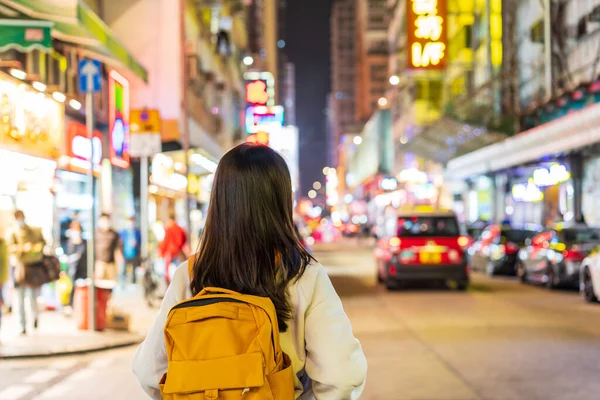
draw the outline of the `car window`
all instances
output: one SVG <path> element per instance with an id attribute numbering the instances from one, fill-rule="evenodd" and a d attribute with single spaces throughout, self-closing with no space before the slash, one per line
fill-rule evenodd
<path id="1" fill-rule="evenodd" d="M 447 237 L 460 236 L 460 227 L 455 217 L 426 217 L 398 218 L 398 237 L 426 237 L 430 236 Z"/>
<path id="2" fill-rule="evenodd" d="M 508 241 L 519 244 L 525 244 L 526 239 L 530 239 L 537 235 L 537 233 L 533 231 L 523 230 L 512 229 L 502 230 L 502 238 Z"/>

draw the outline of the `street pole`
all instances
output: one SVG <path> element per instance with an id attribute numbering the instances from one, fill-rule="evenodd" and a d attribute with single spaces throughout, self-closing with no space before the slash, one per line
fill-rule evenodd
<path id="1" fill-rule="evenodd" d="M 148 254 L 149 224 L 148 217 L 149 219 L 148 204 L 148 173 L 149 157 L 142 155 L 141 160 L 141 222 L 141 254 L 145 267 L 148 259 Z"/>
<path id="2" fill-rule="evenodd" d="M 90 213 L 90 229 L 87 241 L 87 273 L 90 284 L 88 291 L 88 329 L 95 332 L 96 324 L 96 311 L 95 278 L 95 230 L 96 206 L 94 164 L 94 147 L 93 143 L 95 126 L 94 115 L 94 93 L 92 92 L 93 84 L 91 73 L 88 77 L 88 90 L 86 94 L 86 124 L 88 133 L 90 148 L 90 167 L 88 172 L 89 190 L 92 199 Z"/>
<path id="3" fill-rule="evenodd" d="M 181 62 L 181 71 L 182 75 L 181 84 L 181 93 L 182 131 L 182 141 L 184 154 L 186 173 L 186 179 L 189 179 L 190 167 L 190 159 L 189 155 L 190 145 L 190 137 L 188 116 L 187 107 L 187 96 L 188 74 L 186 47 L 185 24 L 185 0 L 179 0 L 180 14 L 180 26 Z M 184 209 L 186 225 L 188 232 L 188 238 L 191 238 L 190 198 L 188 192 L 188 187 L 185 188 L 185 202 Z"/>
<path id="4" fill-rule="evenodd" d="M 551 0 L 544 0 L 543 4 L 544 6 L 544 40 L 545 76 L 546 96 L 546 100 L 551 100 L 553 91 L 552 72 L 552 43 L 551 20 Z"/>

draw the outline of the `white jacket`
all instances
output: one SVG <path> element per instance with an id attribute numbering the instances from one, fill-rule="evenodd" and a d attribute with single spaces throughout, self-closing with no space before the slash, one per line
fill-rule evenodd
<path id="1" fill-rule="evenodd" d="M 342 304 L 323 266 L 319 264 L 311 264 L 300 279 L 287 290 L 293 309 L 293 318 L 289 323 L 288 331 L 281 334 L 281 344 L 283 349 L 291 358 L 296 379 L 296 399 L 336 400 L 358 399 L 363 391 L 366 378 L 367 362 L 359 341 L 354 338 L 350 322 L 343 309 Z M 158 384 L 162 376 L 167 370 L 167 357 L 163 331 L 169 312 L 174 305 L 191 297 L 187 263 L 177 268 L 170 286 L 166 293 L 158 315 L 145 340 L 138 349 L 133 362 L 133 371 L 146 393 L 153 399 L 161 399 Z"/>

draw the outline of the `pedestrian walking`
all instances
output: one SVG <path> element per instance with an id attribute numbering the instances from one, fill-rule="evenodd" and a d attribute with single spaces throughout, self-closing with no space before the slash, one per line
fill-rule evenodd
<path id="1" fill-rule="evenodd" d="M 19 307 L 21 330 L 22 335 L 27 334 L 26 311 L 25 303 L 28 300 L 30 307 L 30 311 L 33 322 L 34 329 L 38 328 L 38 322 L 39 313 L 37 303 L 40 288 L 45 281 L 45 272 L 42 265 L 44 256 L 43 251 L 45 243 L 41 230 L 36 228 L 30 227 L 25 221 L 25 215 L 22 211 L 18 210 L 14 213 L 15 221 L 15 226 L 9 234 L 7 240 L 9 253 L 13 255 L 16 263 L 14 273 L 14 280 L 16 288 L 16 292 L 19 299 Z"/>
<path id="2" fill-rule="evenodd" d="M 118 234 L 112 227 L 111 218 L 109 214 L 103 213 L 99 221 L 99 228 L 95 238 L 95 279 L 100 280 L 111 281 L 116 283 L 119 269 L 125 264 L 122 248 L 121 240 Z"/>
<path id="3" fill-rule="evenodd" d="M 206 223 L 198 254 L 175 270 L 173 280 L 166 293 L 157 318 L 134 358 L 133 371 L 147 394 L 154 399 L 162 399 L 161 390 L 170 397 L 209 398 L 227 398 L 250 393 L 249 398 L 301 399 L 357 399 L 362 394 L 366 375 L 366 360 L 360 344 L 353 336 L 352 327 L 325 269 L 306 252 L 296 234 L 292 215 L 293 203 L 291 179 L 285 160 L 277 153 L 266 146 L 243 144 L 229 151 L 221 160 L 216 172 Z"/>
<path id="4" fill-rule="evenodd" d="M 69 228 L 69 240 L 67 246 L 67 252 L 69 259 L 68 275 L 73 285 L 70 295 L 67 313 L 71 311 L 74 305 L 75 281 L 82 279 L 86 279 L 88 275 L 87 272 L 88 265 L 87 258 L 87 242 L 83 237 L 83 229 L 79 221 L 73 221 Z"/>
<path id="5" fill-rule="evenodd" d="M 187 236 L 185 231 L 182 227 L 178 225 L 175 219 L 175 215 L 171 214 L 165 228 L 165 236 L 159 247 L 159 256 L 163 258 L 165 265 L 165 278 L 168 284 L 170 281 L 170 269 L 172 264 L 177 265 L 185 260 L 188 255 L 187 246 Z"/>
<path id="6" fill-rule="evenodd" d="M 140 230 L 136 228 L 135 219 L 134 217 L 130 217 L 127 223 L 127 227 L 119 233 L 123 247 L 123 251 L 125 259 L 125 264 L 121 274 L 121 277 L 123 284 L 127 283 L 129 273 L 127 272 L 131 270 L 131 281 L 134 285 L 136 282 L 136 268 L 140 266 L 141 244 L 141 234 Z"/>

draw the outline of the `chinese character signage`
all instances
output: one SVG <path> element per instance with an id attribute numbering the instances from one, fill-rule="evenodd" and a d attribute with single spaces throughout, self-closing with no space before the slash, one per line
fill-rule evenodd
<path id="1" fill-rule="evenodd" d="M 244 74 L 244 78 L 246 82 L 245 91 L 246 102 L 248 106 L 270 106 L 275 105 L 275 87 L 273 74 L 269 72 L 249 72 Z"/>
<path id="2" fill-rule="evenodd" d="M 408 46 L 408 54 L 409 68 L 414 69 L 444 69 L 446 65 L 447 32 L 446 21 L 447 13 L 446 0 L 407 0 Z"/>
<path id="3" fill-rule="evenodd" d="M 129 142 L 129 85 L 127 80 L 114 70 L 109 73 L 109 144 L 110 160 L 113 165 L 120 168 L 127 169 L 130 165 Z"/>

